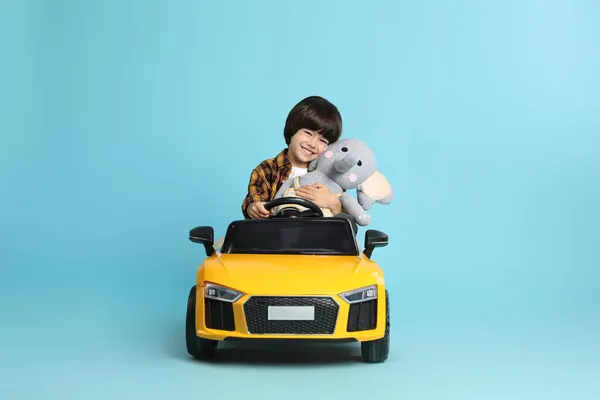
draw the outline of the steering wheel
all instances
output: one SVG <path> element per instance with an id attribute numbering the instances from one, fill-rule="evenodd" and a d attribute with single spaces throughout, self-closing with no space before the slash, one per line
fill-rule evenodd
<path id="1" fill-rule="evenodd" d="M 292 197 L 283 197 L 272 200 L 264 204 L 265 209 L 269 211 L 273 208 L 280 205 L 289 204 L 299 205 L 310 209 L 302 212 L 296 208 L 291 207 L 289 208 L 283 208 L 274 216 L 278 218 L 286 218 L 284 217 L 296 218 L 302 216 L 311 216 L 323 217 L 324 215 L 320 207 L 311 201 L 305 198 L 290 196 Z"/>

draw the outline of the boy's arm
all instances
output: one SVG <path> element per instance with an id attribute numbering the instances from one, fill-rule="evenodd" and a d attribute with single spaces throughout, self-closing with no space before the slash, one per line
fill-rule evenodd
<path id="1" fill-rule="evenodd" d="M 270 198 L 270 184 L 264 177 L 259 167 L 257 167 L 252 171 L 248 185 L 248 191 L 241 205 L 242 212 L 245 218 L 250 219 L 247 210 L 250 205 L 257 202 L 267 202 Z"/>

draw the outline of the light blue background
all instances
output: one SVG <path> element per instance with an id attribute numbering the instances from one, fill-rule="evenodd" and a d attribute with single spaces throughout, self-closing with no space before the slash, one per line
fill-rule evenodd
<path id="1" fill-rule="evenodd" d="M 0 8 L 1 77 L 0 158 L 0 316 L 0 399 L 208 398 L 293 399 L 399 398 L 406 399 L 600 399 L 600 52 L 599 3 L 594 1 L 422 1 L 418 2 L 284 1 L 106 1 L 7 1 Z M 387 364 L 367 365 L 355 361 L 357 346 L 293 350 L 291 361 L 256 348 L 225 349 L 225 362 L 210 366 L 187 359 L 183 332 L 186 298 L 204 251 L 186 239 L 190 227 L 212 224 L 220 236 L 230 221 L 241 217 L 240 207 L 251 168 L 283 148 L 282 128 L 289 109 L 302 98 L 315 93 L 334 101 L 344 116 L 344 137 L 360 137 L 372 146 L 397 195 L 393 205 L 373 209 L 373 227 L 390 233 L 391 245 L 374 253 L 386 272 L 392 303 L 392 351 Z"/>

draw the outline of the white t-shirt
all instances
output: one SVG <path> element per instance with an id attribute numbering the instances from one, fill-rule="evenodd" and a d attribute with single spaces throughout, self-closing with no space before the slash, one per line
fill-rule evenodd
<path id="1" fill-rule="evenodd" d="M 295 177 L 305 175 L 307 172 L 307 168 L 301 168 L 293 166 L 289 177 L 287 178 L 293 180 Z"/>

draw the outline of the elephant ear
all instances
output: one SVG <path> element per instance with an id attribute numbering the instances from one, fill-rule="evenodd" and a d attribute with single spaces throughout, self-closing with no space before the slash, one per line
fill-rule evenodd
<path id="1" fill-rule="evenodd" d="M 393 191 L 387 179 L 378 171 L 376 171 L 359 186 L 358 190 L 368 197 L 371 201 L 383 204 L 389 204 L 393 198 Z"/>

